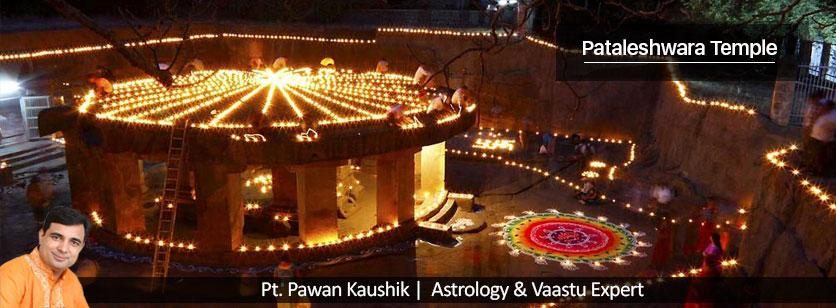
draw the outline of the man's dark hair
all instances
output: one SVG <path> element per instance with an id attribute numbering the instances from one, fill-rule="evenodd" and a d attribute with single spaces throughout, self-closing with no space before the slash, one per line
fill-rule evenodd
<path id="1" fill-rule="evenodd" d="M 41 230 L 45 233 L 53 222 L 69 226 L 81 224 L 84 228 L 85 233 L 84 240 L 85 242 L 91 226 L 91 221 L 83 214 L 77 210 L 64 206 L 54 206 L 47 213 Z"/>

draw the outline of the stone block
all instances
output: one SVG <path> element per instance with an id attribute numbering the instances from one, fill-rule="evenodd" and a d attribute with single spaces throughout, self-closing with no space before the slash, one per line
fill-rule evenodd
<path id="1" fill-rule="evenodd" d="M 232 168 L 226 165 L 198 164 L 194 166 L 196 183 L 195 187 L 197 198 L 197 216 L 198 220 L 197 237 L 198 244 L 201 250 L 213 252 L 231 251 L 240 246 L 243 239 L 244 211 L 242 189 L 242 180 L 241 173 L 243 168 Z"/>

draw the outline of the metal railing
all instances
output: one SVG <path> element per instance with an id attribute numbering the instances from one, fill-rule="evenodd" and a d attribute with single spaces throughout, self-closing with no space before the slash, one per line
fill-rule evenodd
<path id="1" fill-rule="evenodd" d="M 807 106 L 806 101 L 808 96 L 814 93 L 821 91 L 826 99 L 836 100 L 836 66 L 821 66 L 799 65 L 791 103 L 791 109 L 789 121 L 789 125 L 799 126 L 803 125 L 803 121 Z"/>

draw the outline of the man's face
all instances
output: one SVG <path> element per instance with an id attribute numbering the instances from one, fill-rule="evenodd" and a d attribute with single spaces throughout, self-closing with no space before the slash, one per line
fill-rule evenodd
<path id="1" fill-rule="evenodd" d="M 45 232 L 42 229 L 39 235 L 39 253 L 43 262 L 55 272 L 60 272 L 72 266 L 77 260 L 78 256 L 84 245 L 84 228 L 81 224 L 69 226 L 53 222 Z"/>

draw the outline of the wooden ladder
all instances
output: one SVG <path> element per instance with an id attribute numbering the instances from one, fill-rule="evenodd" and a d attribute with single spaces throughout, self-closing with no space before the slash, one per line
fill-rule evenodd
<path id="1" fill-rule="evenodd" d="M 171 249 L 170 243 L 172 243 L 178 202 L 183 198 L 180 195 L 180 181 L 184 176 L 186 152 L 187 152 L 186 142 L 188 119 L 180 123 L 174 123 L 172 126 L 168 151 L 165 180 L 163 188 L 163 195 L 160 199 L 159 209 L 159 217 L 157 227 L 154 257 L 153 262 L 152 277 L 166 277 L 168 272 Z"/>

